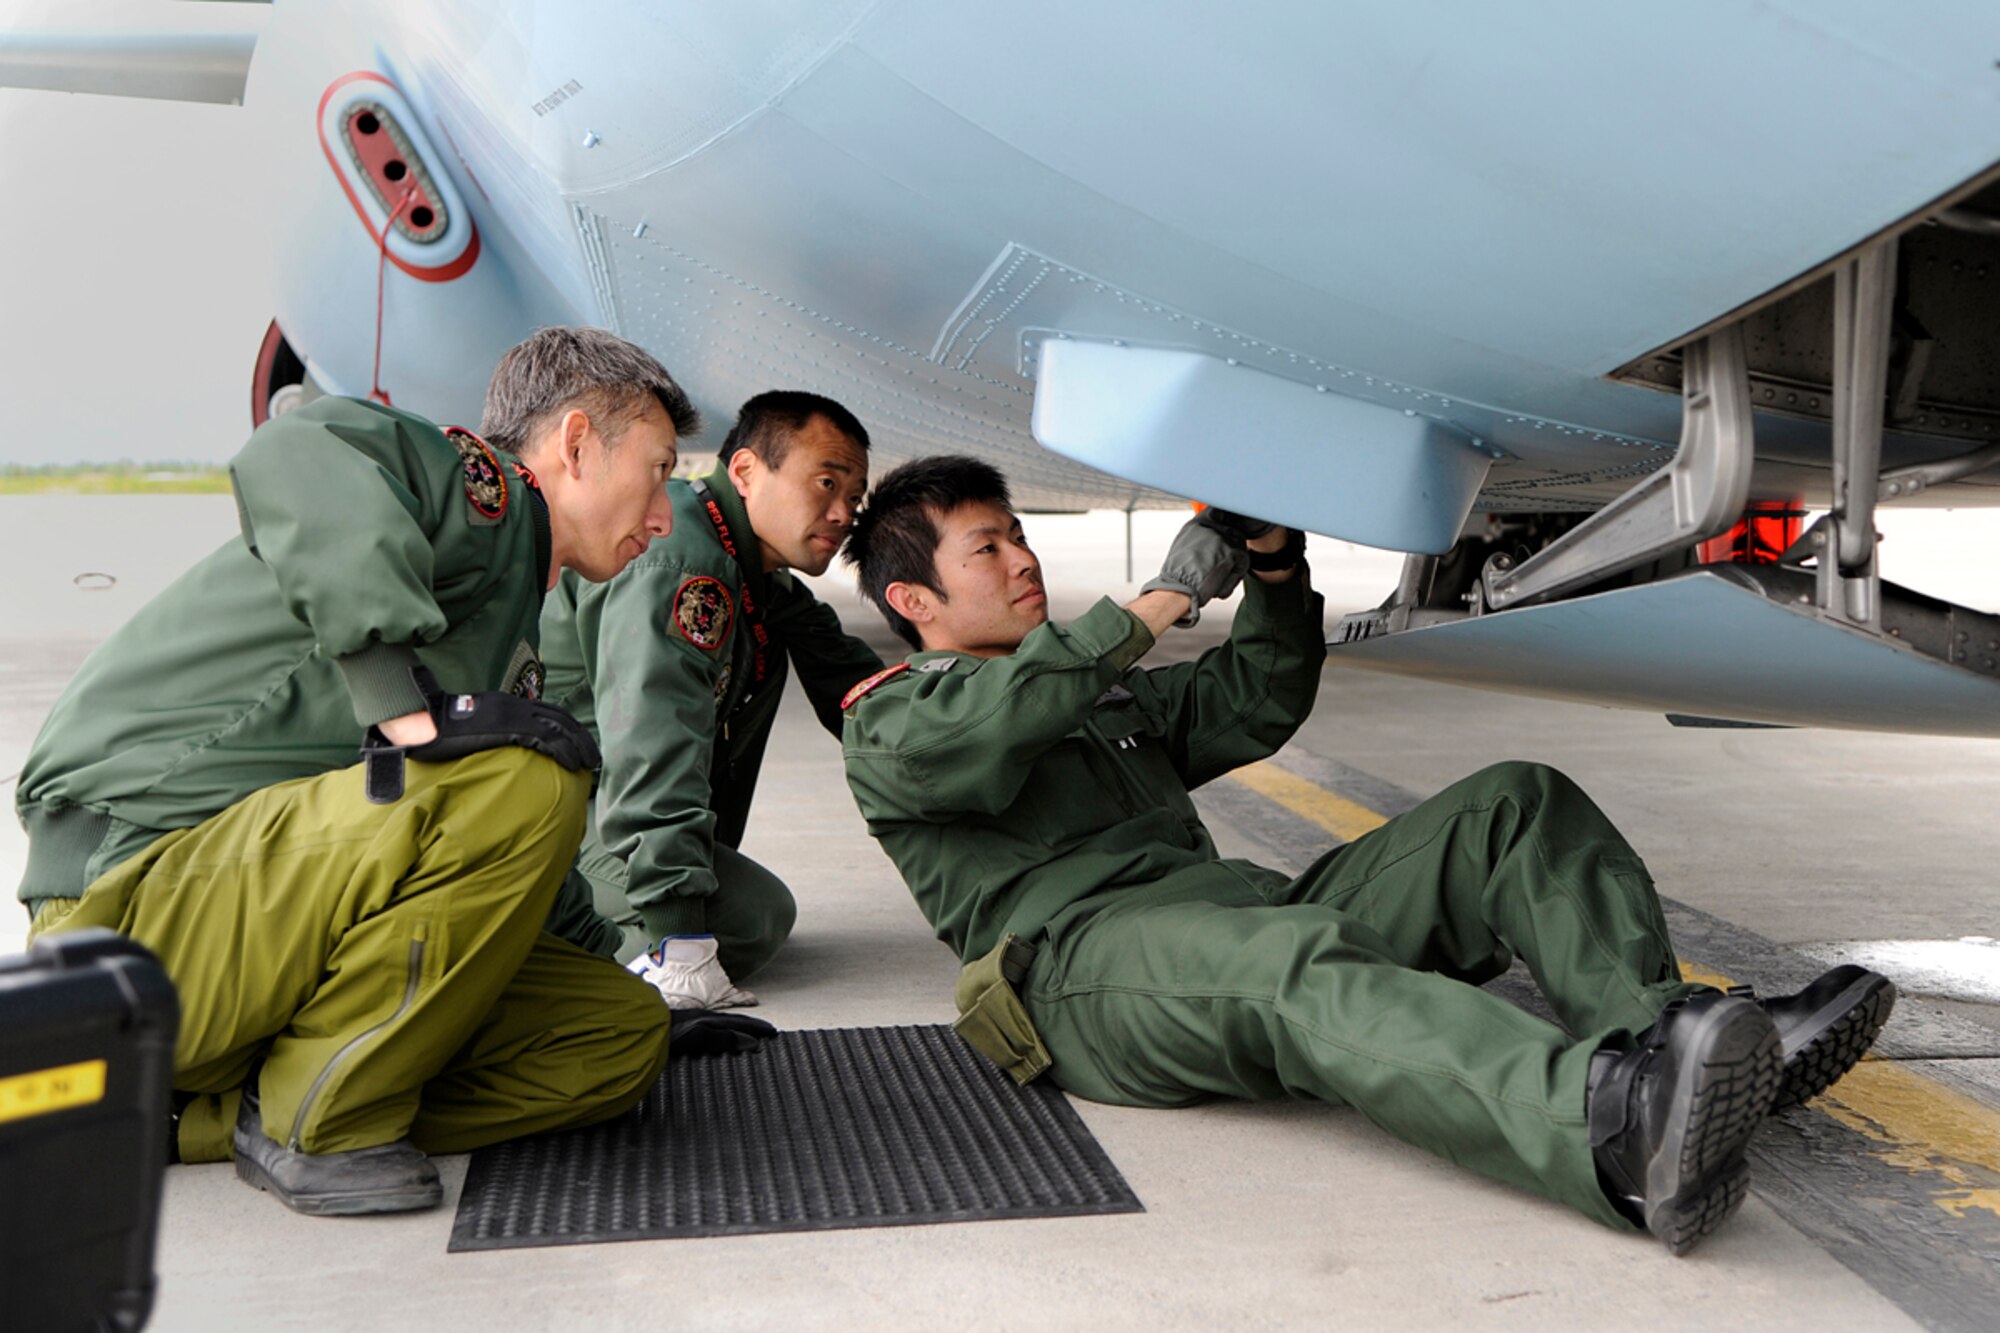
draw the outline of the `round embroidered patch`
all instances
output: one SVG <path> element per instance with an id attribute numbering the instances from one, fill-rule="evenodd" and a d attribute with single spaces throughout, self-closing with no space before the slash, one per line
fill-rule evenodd
<path id="1" fill-rule="evenodd" d="M 497 519 L 503 516 L 508 504 L 508 492 L 503 472 L 496 456 L 487 444 L 471 432 L 461 427 L 449 426 L 443 431 L 457 451 L 461 460 L 466 495 L 475 512 L 488 519 Z"/>
<path id="2" fill-rule="evenodd" d="M 523 664 L 510 689 L 511 693 L 532 700 L 541 700 L 545 685 L 545 671 L 542 663 L 538 660 L 529 660 Z"/>
<path id="3" fill-rule="evenodd" d="M 714 650 L 720 647 L 728 632 L 733 614 L 733 605 L 727 588 L 715 577 L 697 576 L 684 581 L 676 592 L 671 612 L 675 628 L 693 644 L 707 650 Z"/>

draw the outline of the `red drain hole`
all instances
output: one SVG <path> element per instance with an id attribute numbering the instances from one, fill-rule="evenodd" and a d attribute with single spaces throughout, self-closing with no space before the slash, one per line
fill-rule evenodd
<path id="1" fill-rule="evenodd" d="M 360 106 L 349 115 L 346 124 L 346 137 L 353 155 L 384 214 L 395 214 L 402 205 L 395 227 L 409 239 L 423 244 L 440 238 L 444 230 L 442 206 L 426 186 L 427 173 L 418 162 L 418 170 L 411 170 L 414 156 L 391 116 L 378 107 Z"/>

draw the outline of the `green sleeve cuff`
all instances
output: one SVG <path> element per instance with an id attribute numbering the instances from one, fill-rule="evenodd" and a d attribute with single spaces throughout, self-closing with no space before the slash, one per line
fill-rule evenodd
<path id="1" fill-rule="evenodd" d="M 624 934 L 617 925 L 596 910 L 591 885 L 579 868 L 573 866 L 559 890 L 544 929 L 562 939 L 607 958 L 614 958 Z"/>
<path id="2" fill-rule="evenodd" d="M 410 647 L 377 642 L 357 652 L 336 658 L 349 690 L 356 719 L 364 728 L 387 719 L 425 710 L 429 705 L 410 674 L 420 661 Z"/>
<path id="3" fill-rule="evenodd" d="M 1142 658 L 1154 646 L 1155 638 L 1140 619 L 1107 597 L 1101 599 L 1087 612 L 1067 627 L 1066 635 L 1073 649 L 1082 657 L 1096 657 L 1120 675 Z"/>
<path id="4" fill-rule="evenodd" d="M 1243 581 L 1244 608 L 1267 621 L 1278 622 L 1300 619 L 1315 613 L 1320 599 L 1312 591 L 1306 565 L 1302 559 L 1293 577 L 1281 583 L 1271 584 L 1248 574 Z"/>
<path id="5" fill-rule="evenodd" d="M 675 895 L 657 902 L 641 905 L 635 908 L 652 944 L 661 938 L 675 935 L 695 935 L 707 933 L 706 898 L 684 895 Z"/>

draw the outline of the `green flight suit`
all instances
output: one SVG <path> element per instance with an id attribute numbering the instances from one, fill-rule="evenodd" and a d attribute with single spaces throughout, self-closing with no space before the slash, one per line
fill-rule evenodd
<path id="1" fill-rule="evenodd" d="M 603 779 L 566 901 L 551 927 L 578 944 L 628 960 L 664 935 L 714 933 L 724 969 L 737 981 L 751 976 L 781 948 L 796 918 L 796 901 L 781 879 L 739 852 L 762 759 L 791 668 L 824 726 L 838 737 L 846 690 L 883 666 L 874 651 L 842 631 L 836 614 L 785 571 L 764 572 L 759 543 L 727 472 L 720 466 L 698 483 L 670 482 L 674 527 L 614 579 L 597 586 L 565 574 L 549 597 L 541 625 L 550 699 L 593 728 L 604 756 Z M 579 879 L 588 883 L 595 914 L 580 905 Z"/>
<path id="2" fill-rule="evenodd" d="M 587 781 L 527 752 L 498 751 L 450 764 L 411 764 L 408 793 L 391 806 L 367 804 L 355 760 L 366 725 L 425 706 L 408 669 L 422 661 L 449 691 L 538 690 L 538 612 L 552 549 L 542 498 L 478 440 L 390 408 L 329 397 L 259 428 L 231 465 L 243 532 L 176 581 L 97 650 L 67 687 L 29 753 L 16 801 L 31 846 L 21 893 L 40 931 L 101 924 L 130 933 L 161 955 L 183 998 L 174 1087 L 182 1094 L 181 1149 L 187 1161 L 226 1158 L 237 1090 L 259 1060 L 267 1131 L 316 1152 L 387 1142 L 412 1132 L 435 1147 L 461 1147 L 610 1113 L 640 1096 L 664 1060 L 668 1015 L 650 989 L 603 961 L 538 935 L 582 829 Z M 560 995 L 594 998 L 598 1013 L 554 1009 Z"/>
<path id="3" fill-rule="evenodd" d="M 848 779 L 866 819 L 940 936 L 968 963 L 1014 933 L 1038 946 L 1021 992 L 1062 1086 L 1094 1100 L 1141 1106 L 1181 1106 L 1211 1095 L 1344 1101 L 1390 1132 L 1474 1169 L 1565 1202 L 1612 1226 L 1626 1227 L 1598 1187 L 1584 1115 L 1589 1055 L 1649 1024 L 1668 1000 L 1683 993 L 1657 900 L 1641 862 L 1597 808 L 1559 773 L 1531 764 L 1491 767 L 1320 860 L 1297 878 L 1218 854 L 1187 792 L 1283 746 L 1312 707 L 1324 653 L 1321 604 L 1301 577 L 1282 585 L 1248 580 L 1230 640 L 1191 663 L 1133 670 L 1153 638 L 1134 616 L 1106 600 L 1068 627 L 1041 626 L 1011 656 L 987 660 L 926 652 L 850 706 L 844 743 Z M 1504 970 L 1519 952 L 1575 1037 L 1476 987 Z"/>

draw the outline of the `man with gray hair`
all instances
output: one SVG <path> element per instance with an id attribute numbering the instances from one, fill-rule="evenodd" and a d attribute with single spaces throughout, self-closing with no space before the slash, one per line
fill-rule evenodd
<path id="1" fill-rule="evenodd" d="M 516 1135 L 608 1118 L 633 1105 L 654 1081 L 667 1055 L 670 1010 L 636 977 L 541 930 L 577 847 L 598 752 L 587 731 L 539 698 L 538 616 L 545 591 L 565 567 L 593 580 L 611 577 L 672 523 L 663 484 L 698 416 L 668 372 L 640 348 L 596 329 L 542 329 L 502 358 L 488 394 L 485 429 L 495 442 L 374 403 L 328 397 L 261 426 L 230 466 L 243 531 L 144 607 L 85 663 L 53 709 L 24 764 L 16 805 L 31 846 L 21 893 L 37 933 L 101 927 L 132 937 L 160 956 L 181 997 L 170 1159 L 236 1160 L 238 1175 L 304 1213 L 386 1212 L 436 1205 L 442 1190 L 427 1152 L 462 1151 Z M 676 1052 L 757 1040 L 753 1019 L 673 1021 Z"/>

